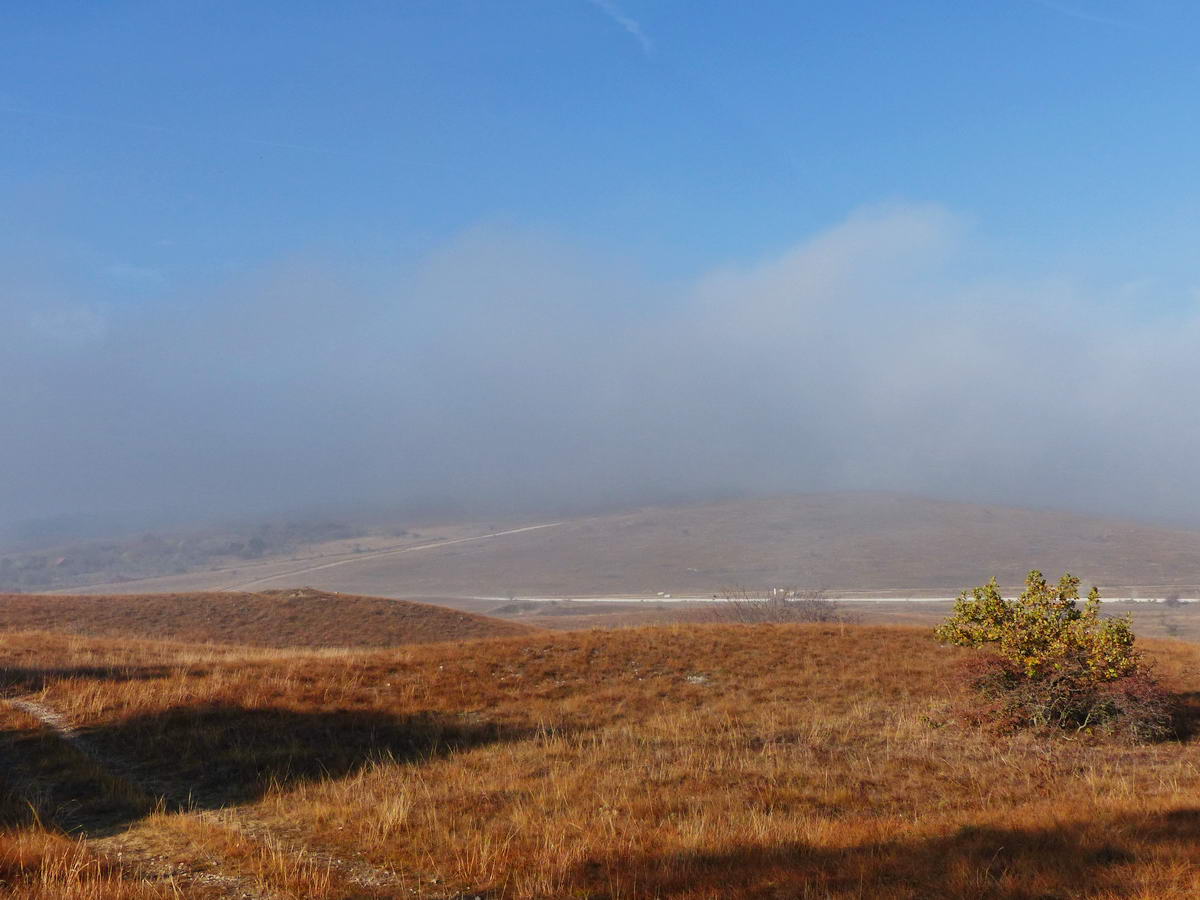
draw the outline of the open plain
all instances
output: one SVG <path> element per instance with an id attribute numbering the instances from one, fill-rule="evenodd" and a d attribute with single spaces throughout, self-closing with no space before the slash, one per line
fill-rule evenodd
<path id="1" fill-rule="evenodd" d="M 1184 601 L 1200 570 L 1200 535 L 1183 530 L 876 495 L 785 498 L 549 522 L 449 526 L 357 548 L 333 547 L 228 571 L 124 582 L 120 594 L 0 595 L 0 897 L 74 900 L 165 898 L 493 898 L 930 898 L 1191 898 L 1200 892 L 1194 849 L 1200 838 L 1200 604 Z M 1141 646 L 1180 704 L 1169 740 L 1139 745 L 1088 729 L 1050 734 L 990 729 L 963 718 L 964 664 L 975 651 L 938 645 L 931 629 L 951 612 L 945 596 L 994 572 L 1015 581 L 1020 557 L 1097 574 L 1121 585 L 1103 614 L 1132 616 Z M 755 591 L 848 571 L 817 604 L 829 620 L 807 624 L 750 621 L 739 603 L 712 602 L 722 580 Z M 390 597 L 338 592 L 355 583 L 387 586 Z M 210 578 L 216 590 L 158 591 Z M 1109 549 L 1134 540 L 1140 563 Z M 308 578 L 324 587 L 276 586 L 289 578 Z"/>
<path id="2" fill-rule="evenodd" d="M 1189 739 L 1200 683 L 1200 650 L 1184 642 L 1146 642 L 1160 673 L 1188 699 L 1179 737 L 1157 745 L 1129 745 L 1084 734 L 1045 738 L 968 728 L 955 720 L 956 662 L 972 652 L 937 645 L 926 628 L 898 626 L 670 624 L 650 627 L 552 632 L 371 649 L 258 647 L 7 630 L 0 639 L 4 829 L 0 838 L 0 889 L 13 898 L 286 897 L 290 898 L 779 897 L 1193 897 L 1200 888 L 1193 850 L 1200 837 L 1200 745 Z"/>
<path id="3" fill-rule="evenodd" d="M 0 3 L 0 900 L 1200 900 L 1200 187 L 1196 0 L 860 0 L 852 3 L 655 0 L 376 0 L 360 1 Z"/>

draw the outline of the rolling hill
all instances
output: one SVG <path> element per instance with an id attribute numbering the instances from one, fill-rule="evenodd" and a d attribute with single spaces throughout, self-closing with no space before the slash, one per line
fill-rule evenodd
<path id="1" fill-rule="evenodd" d="M 1200 531 L 1064 512 L 978 505 L 880 493 L 794 495 L 673 507 L 645 508 L 623 513 L 509 526 L 498 532 L 386 551 L 290 559 L 277 558 L 239 567 L 239 572 L 199 572 L 88 588 L 91 593 L 202 591 L 252 585 L 253 590 L 309 584 L 325 589 L 372 596 L 438 598 L 438 602 L 460 602 L 473 597 L 650 595 L 708 595 L 723 588 L 785 585 L 874 594 L 945 596 L 995 575 L 1004 585 L 1018 585 L 1031 567 L 1055 574 L 1067 570 L 1101 586 L 1111 596 L 1195 591 L 1200 583 Z"/>

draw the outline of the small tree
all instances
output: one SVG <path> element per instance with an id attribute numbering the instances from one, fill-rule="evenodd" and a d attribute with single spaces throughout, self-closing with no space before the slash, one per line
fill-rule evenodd
<path id="1" fill-rule="evenodd" d="M 1124 728 L 1133 736 L 1147 740 L 1168 735 L 1173 717 L 1171 699 L 1147 673 L 1135 649 L 1130 618 L 1102 618 L 1099 592 L 1093 586 L 1082 609 L 1078 607 L 1080 579 L 1067 574 L 1054 587 L 1036 570 L 1028 574 L 1024 591 L 1014 600 L 1003 599 L 995 579 L 959 596 L 951 618 L 935 630 L 941 642 L 993 650 L 994 656 L 975 665 L 970 685 L 987 701 L 977 707 L 975 717 L 1014 725 Z"/>
<path id="2" fill-rule="evenodd" d="M 1053 588 L 1038 570 L 1028 574 L 1025 589 L 1016 600 L 1004 600 L 995 579 L 959 596 L 952 617 L 935 631 L 941 641 L 966 646 L 994 645 L 997 653 L 1033 679 L 1051 672 L 1077 670 L 1096 682 L 1116 680 L 1137 670 L 1139 662 L 1129 618 L 1101 618 L 1099 590 L 1092 586 L 1082 611 L 1078 606 L 1080 580 L 1066 573 Z"/>

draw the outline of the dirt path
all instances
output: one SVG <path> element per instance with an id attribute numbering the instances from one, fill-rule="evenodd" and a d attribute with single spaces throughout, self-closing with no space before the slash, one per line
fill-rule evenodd
<path id="1" fill-rule="evenodd" d="M 268 889 L 258 877 L 231 873 L 229 862 L 218 854 L 201 851 L 183 835 L 158 829 L 151 841 L 135 827 L 107 827 L 108 823 L 92 822 L 87 826 L 71 828 L 71 832 L 84 841 L 88 848 L 133 876 L 151 883 L 169 885 L 174 893 L 184 896 L 192 895 L 233 900 L 288 900 L 289 895 Z M 122 772 L 100 753 L 60 713 L 30 698 L 3 698 L 3 703 L 40 723 L 47 732 L 104 773 L 152 796 L 157 793 L 123 776 Z M 36 778 L 20 778 L 21 790 L 36 796 L 43 787 Z"/>
<path id="2" fill-rule="evenodd" d="M 12 706 L 39 720 L 45 726 L 55 733 L 59 738 L 72 745 L 89 757 L 95 756 L 85 745 L 78 733 L 62 716 L 43 705 L 29 699 L 12 699 L 7 701 Z"/>
<path id="3" fill-rule="evenodd" d="M 184 888 L 191 885 L 201 889 L 203 896 L 247 900 L 289 900 L 311 896 L 341 897 L 352 895 L 338 888 L 339 883 L 355 896 L 408 895 L 417 880 L 360 860 L 349 860 L 322 849 L 311 849 L 243 809 L 230 807 L 211 810 L 192 809 L 191 798 L 137 774 L 130 767 L 98 751 L 76 728 L 52 708 L 27 697 L 2 699 L 4 703 L 38 721 L 50 733 L 112 777 L 152 797 L 158 797 L 165 812 L 176 814 L 175 826 L 141 830 L 135 825 L 102 835 L 80 834 L 90 848 L 146 880 Z M 281 878 L 298 880 L 308 886 L 301 891 L 274 888 L 270 882 Z M 245 873 L 248 858 L 258 874 Z"/>
<path id="4" fill-rule="evenodd" d="M 441 547 L 449 547 L 458 544 L 469 544 L 473 541 L 485 541 L 494 538 L 502 538 L 506 535 L 533 532 L 542 528 L 554 528 L 563 522 L 547 522 L 536 526 L 527 526 L 523 528 L 511 528 L 505 532 L 494 532 L 476 535 L 472 538 L 457 538 L 447 541 L 438 541 L 434 544 L 423 544 L 413 547 L 402 547 L 398 550 L 378 550 L 371 553 L 359 553 L 348 559 L 339 559 L 335 562 L 307 566 L 303 569 L 295 569 L 251 581 L 242 582 L 218 589 L 223 590 L 247 590 L 274 581 L 334 568 L 339 565 L 350 565 L 367 562 L 367 560 L 398 556 L 402 553 L 415 553 L 422 550 L 437 550 Z"/>
<path id="5" fill-rule="evenodd" d="M 552 522 L 469 537 L 435 542 L 421 545 L 356 554 L 350 558 L 296 569 L 245 582 L 226 586 L 218 589 L 225 591 L 241 591 L 264 585 L 270 582 L 291 578 L 337 567 L 359 563 L 385 557 L 443 548 L 454 545 L 485 540 L 555 527 L 563 522 Z"/>
<path id="6" fill-rule="evenodd" d="M 192 593 L 212 591 L 239 591 L 323 569 L 352 564 L 392 555 L 439 548 L 469 541 L 477 541 L 558 526 L 563 522 L 553 522 L 462 538 L 435 540 L 420 544 L 392 545 L 357 553 L 348 551 L 307 553 L 303 555 L 287 557 L 283 555 L 206 570 L 196 570 L 173 575 L 167 574 L 152 575 L 121 581 L 98 582 L 35 591 L 39 594 L 69 595 L 144 593 Z M 250 577 L 256 571 L 284 565 L 289 562 L 303 564 L 293 568 Z M 245 580 L 223 584 L 219 579 L 237 576 L 240 571 Z"/>

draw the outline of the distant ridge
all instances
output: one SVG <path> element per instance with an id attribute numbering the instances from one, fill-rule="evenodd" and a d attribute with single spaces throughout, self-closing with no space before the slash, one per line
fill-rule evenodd
<path id="1" fill-rule="evenodd" d="M 552 597 L 674 594 L 703 596 L 727 587 L 795 586 L 867 594 L 947 596 L 995 575 L 1005 586 L 1019 585 L 1031 567 L 1055 576 L 1067 570 L 1106 589 L 1109 596 L 1192 594 L 1200 589 L 1200 531 L 1064 512 L 981 505 L 883 493 L 828 493 L 779 496 L 672 507 L 657 507 L 574 519 L 494 540 L 479 540 L 426 548 L 419 553 L 351 559 L 318 572 L 299 559 L 291 566 L 304 574 L 283 572 L 283 561 L 263 561 L 263 571 L 274 573 L 254 588 L 290 587 L 300 579 L 322 588 L 361 595 L 430 598 L 469 605 L 465 597 Z M 225 586 L 225 576 L 200 572 L 111 586 L 110 592 L 209 590 Z"/>
<path id="2" fill-rule="evenodd" d="M 1005 585 L 1019 585 L 1031 567 L 1055 576 L 1066 570 L 1108 588 L 1110 595 L 1136 588 L 1142 593 L 1185 591 L 1200 583 L 1200 532 L 1062 512 L 978 505 L 880 493 L 795 495 L 677 507 L 660 507 L 566 521 L 555 527 L 494 542 L 463 544 L 394 560 L 368 560 L 331 571 L 322 586 L 360 593 L 420 596 L 574 596 L 628 594 L 706 595 L 723 587 L 789 585 L 852 592 L 947 596 L 995 575 Z"/>

